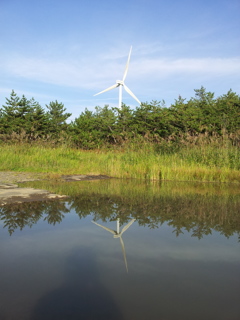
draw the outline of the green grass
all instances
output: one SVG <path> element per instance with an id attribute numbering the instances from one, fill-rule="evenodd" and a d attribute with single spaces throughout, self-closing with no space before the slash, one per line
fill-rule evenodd
<path id="1" fill-rule="evenodd" d="M 147 144 L 143 145 L 137 150 L 129 149 L 124 151 L 116 150 L 104 150 L 86 151 L 65 147 L 54 147 L 32 146 L 28 144 L 23 144 L 19 145 L 0 145 L 0 171 L 41 172 L 57 176 L 61 174 L 104 174 L 120 178 L 132 178 L 148 180 L 163 180 L 227 182 L 233 182 L 240 183 L 240 152 L 238 147 L 201 146 L 185 147 L 173 153 L 164 153 L 154 151 L 153 146 Z"/>

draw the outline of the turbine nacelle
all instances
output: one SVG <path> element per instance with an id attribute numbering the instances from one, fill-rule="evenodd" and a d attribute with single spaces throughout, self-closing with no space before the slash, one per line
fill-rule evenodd
<path id="1" fill-rule="evenodd" d="M 119 87 L 120 85 L 124 86 L 124 84 L 123 80 L 116 80 L 116 82 L 118 85 Z"/>

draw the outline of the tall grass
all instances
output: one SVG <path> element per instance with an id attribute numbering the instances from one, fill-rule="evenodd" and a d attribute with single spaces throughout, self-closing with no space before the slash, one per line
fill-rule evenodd
<path id="1" fill-rule="evenodd" d="M 162 180 L 209 181 L 232 182 L 240 183 L 240 151 L 237 146 L 225 145 L 189 145 L 178 148 L 178 150 L 171 149 L 167 150 L 156 149 L 152 144 L 144 143 L 138 149 L 129 147 L 124 150 L 105 150 L 85 151 L 64 146 L 54 148 L 45 146 L 24 144 L 16 145 L 4 145 L 0 146 L 0 171 L 15 171 L 38 172 L 48 173 L 57 176 L 61 174 L 104 174 L 120 178 L 133 178 L 149 180 Z"/>

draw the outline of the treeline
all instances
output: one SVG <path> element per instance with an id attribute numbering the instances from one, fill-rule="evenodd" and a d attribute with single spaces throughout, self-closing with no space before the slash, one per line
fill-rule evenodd
<path id="1" fill-rule="evenodd" d="M 29 100 L 24 96 L 20 97 L 13 91 L 0 110 L 0 141 L 49 141 L 53 143 L 67 143 L 72 146 L 84 149 L 91 149 L 109 146 L 119 146 L 138 141 L 146 141 L 158 144 L 169 142 L 177 143 L 185 141 L 191 143 L 200 137 L 208 140 L 225 137 L 234 145 L 240 145 L 240 96 L 231 90 L 216 99 L 213 93 L 207 92 L 205 88 L 195 89 L 195 96 L 188 101 L 179 96 L 170 107 L 166 107 L 164 101 L 155 101 L 143 103 L 134 109 L 123 104 L 121 109 L 107 106 L 101 108 L 96 106 L 95 111 L 84 110 L 72 123 L 67 123 L 67 119 L 72 115 L 66 111 L 63 104 L 57 101 L 49 103 L 44 110 L 34 98 Z"/>

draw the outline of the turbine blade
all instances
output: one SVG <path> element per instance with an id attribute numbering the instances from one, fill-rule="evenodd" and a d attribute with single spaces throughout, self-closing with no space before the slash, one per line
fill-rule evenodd
<path id="1" fill-rule="evenodd" d="M 119 86 L 118 84 L 114 84 L 114 85 L 96 94 L 94 94 L 94 96 L 98 95 L 113 89 Z"/>
<path id="2" fill-rule="evenodd" d="M 130 59 L 132 49 L 132 45 L 130 48 L 130 52 L 129 53 L 127 62 L 124 73 L 123 78 L 123 83 L 125 81 L 128 71 L 128 70 Z"/>
<path id="3" fill-rule="evenodd" d="M 115 231 L 111 229 L 106 227 L 99 224 L 94 221 L 91 222 L 102 228 L 110 232 L 115 235 L 117 234 L 116 231 Z"/>
<path id="4" fill-rule="evenodd" d="M 122 234 L 133 224 L 136 219 L 132 219 L 129 223 L 122 228 L 121 234 Z"/>
<path id="5" fill-rule="evenodd" d="M 126 254 L 125 250 L 124 243 L 121 237 L 120 236 L 120 240 L 122 248 L 123 255 L 126 268 L 127 273 L 128 272 L 128 268 Z"/>
<path id="6" fill-rule="evenodd" d="M 125 89 L 129 94 L 130 95 L 141 105 L 141 104 L 140 100 L 136 97 L 130 89 L 124 84 L 125 85 L 123 85 Z"/>

